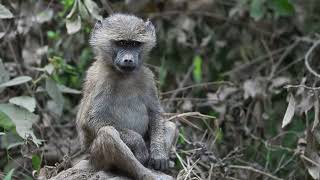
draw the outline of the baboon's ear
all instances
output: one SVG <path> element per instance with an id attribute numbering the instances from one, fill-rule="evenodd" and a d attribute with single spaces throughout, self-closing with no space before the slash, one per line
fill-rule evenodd
<path id="1" fill-rule="evenodd" d="M 148 19 L 145 23 L 146 31 L 152 33 L 154 36 L 155 32 L 155 28 L 151 21 Z"/>
<path id="2" fill-rule="evenodd" d="M 91 33 L 90 37 L 89 42 L 91 46 L 96 46 L 98 41 L 97 42 L 98 38 L 97 37 L 96 38 L 97 34 L 102 27 L 102 21 L 100 20 L 98 20 L 95 25 L 91 32 Z"/>
<path id="3" fill-rule="evenodd" d="M 95 25 L 94 28 L 94 30 L 100 29 L 102 26 L 102 21 L 100 20 L 98 20 Z"/>

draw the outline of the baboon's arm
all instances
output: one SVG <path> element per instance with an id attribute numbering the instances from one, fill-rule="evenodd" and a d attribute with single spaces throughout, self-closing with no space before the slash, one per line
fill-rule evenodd
<path id="1" fill-rule="evenodd" d="M 156 90 L 155 86 L 154 86 L 150 95 L 149 100 L 150 104 L 149 105 L 149 120 L 150 142 L 150 159 L 149 164 L 155 168 L 157 170 L 166 170 L 168 167 L 168 155 L 165 147 L 164 134 L 164 122 L 162 116 L 163 111 L 161 107 L 160 103 L 158 99 Z"/>
<path id="2" fill-rule="evenodd" d="M 151 112 L 149 113 L 150 119 L 150 165 L 154 167 L 157 170 L 164 170 L 168 168 L 168 156 L 165 149 L 164 138 L 164 128 L 163 123 L 161 120 L 161 115 L 156 112 Z"/>

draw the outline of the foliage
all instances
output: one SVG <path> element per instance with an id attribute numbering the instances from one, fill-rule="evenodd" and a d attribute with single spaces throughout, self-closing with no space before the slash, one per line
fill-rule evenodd
<path id="1" fill-rule="evenodd" d="M 4 180 L 11 180 L 12 178 L 12 174 L 13 176 L 14 169 L 11 169 L 8 173 L 4 178 Z"/>

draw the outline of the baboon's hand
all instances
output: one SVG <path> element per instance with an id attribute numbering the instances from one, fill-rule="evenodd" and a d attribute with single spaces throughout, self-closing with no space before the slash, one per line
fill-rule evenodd
<path id="1" fill-rule="evenodd" d="M 169 163 L 169 159 L 165 152 L 163 151 L 164 152 L 156 151 L 158 152 L 151 153 L 150 159 L 149 162 L 149 166 L 153 167 L 155 170 L 159 170 L 163 171 L 168 169 Z"/>

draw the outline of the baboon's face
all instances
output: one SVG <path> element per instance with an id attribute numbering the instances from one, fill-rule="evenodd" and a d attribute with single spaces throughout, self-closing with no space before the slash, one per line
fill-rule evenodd
<path id="1" fill-rule="evenodd" d="M 90 44 L 93 48 L 95 54 L 97 58 L 104 60 L 108 66 L 113 66 L 118 71 L 125 73 L 129 73 L 134 71 L 138 69 L 142 66 L 143 62 L 147 57 L 149 53 L 156 43 L 155 29 L 153 25 L 150 21 L 143 21 L 142 19 L 135 16 L 122 14 L 115 14 L 96 23 L 91 34 L 90 40 Z"/>
<path id="2" fill-rule="evenodd" d="M 112 54 L 113 64 L 116 68 L 118 70 L 125 73 L 132 72 L 140 67 L 142 63 L 142 47 L 143 43 L 138 41 L 128 40 L 115 40 L 111 42 L 112 46 L 113 53 Z"/>

